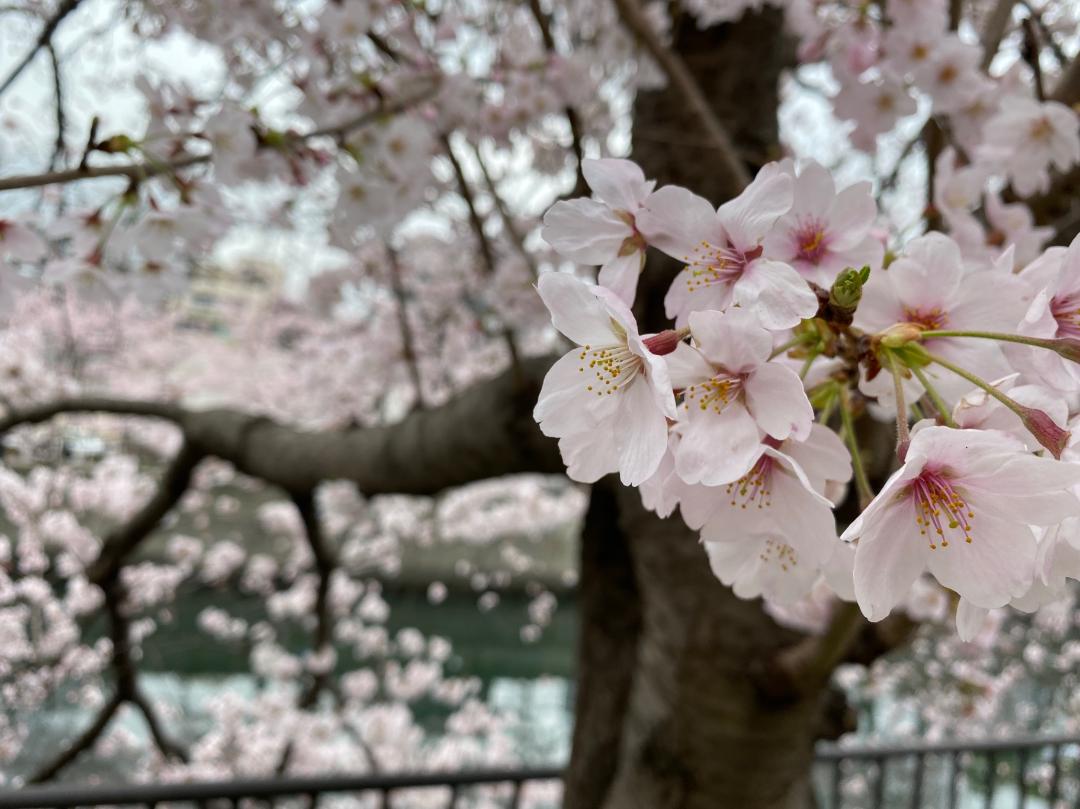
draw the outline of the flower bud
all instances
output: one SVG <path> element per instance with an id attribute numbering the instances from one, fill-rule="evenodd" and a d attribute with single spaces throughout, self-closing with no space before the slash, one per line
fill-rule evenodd
<path id="1" fill-rule="evenodd" d="M 1059 459 L 1067 444 L 1070 437 L 1070 433 L 1056 424 L 1048 414 L 1041 410 L 1017 404 L 1015 411 L 1020 417 L 1025 427 L 1054 457 Z"/>
<path id="2" fill-rule="evenodd" d="M 1073 362 L 1080 363 L 1080 339 L 1072 337 L 1064 337 L 1046 341 L 1046 347 L 1053 350 L 1064 358 Z"/>
<path id="3" fill-rule="evenodd" d="M 675 330 L 669 329 L 642 339 L 645 346 L 652 354 L 660 356 L 666 355 L 672 353 L 680 342 L 686 337 L 688 330 Z"/>
<path id="4" fill-rule="evenodd" d="M 923 329 L 917 324 L 905 322 L 894 324 L 879 335 L 879 340 L 881 345 L 888 348 L 898 348 L 919 340 Z"/>
<path id="5" fill-rule="evenodd" d="M 829 293 L 829 305 L 832 311 L 836 314 L 848 317 L 853 315 L 861 299 L 862 288 L 868 280 L 870 272 L 869 265 L 858 270 L 851 268 L 846 269 L 839 274 L 833 283 Z"/>

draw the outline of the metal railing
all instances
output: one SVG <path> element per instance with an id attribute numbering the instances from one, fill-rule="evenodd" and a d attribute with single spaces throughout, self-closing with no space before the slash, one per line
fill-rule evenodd
<path id="1" fill-rule="evenodd" d="M 1067 786 L 1070 806 L 1080 807 L 1080 736 L 1049 736 L 980 741 L 959 741 L 893 746 L 860 746 L 818 745 L 815 768 L 826 777 L 817 781 L 820 809 L 846 809 L 853 807 L 876 809 L 955 809 L 962 806 L 989 809 L 1032 809 L 1059 806 Z M 856 789 L 844 789 L 853 782 Z"/>
<path id="2" fill-rule="evenodd" d="M 1080 737 L 1042 737 L 970 742 L 954 742 L 888 746 L 855 746 L 820 745 L 816 751 L 815 780 L 819 809 L 956 809 L 980 806 L 984 809 L 1033 809 L 1059 806 L 1062 799 L 1080 808 Z M 180 802 L 204 807 L 241 806 L 241 801 L 256 800 L 273 807 L 279 799 L 306 798 L 308 807 L 315 807 L 322 795 L 376 795 L 381 809 L 392 809 L 394 794 L 409 789 L 448 788 L 447 809 L 459 809 L 469 790 L 486 787 L 510 787 L 504 804 L 509 809 L 519 809 L 526 784 L 561 779 L 559 767 L 450 773 L 346 776 L 339 775 L 179 783 L 129 784 L 108 786 L 52 785 L 0 791 L 0 809 L 72 809 L 76 807 L 129 806 L 153 807 Z"/>
<path id="3" fill-rule="evenodd" d="M 409 789 L 449 788 L 451 792 L 447 805 L 448 809 L 456 809 L 466 789 L 487 786 L 509 785 L 511 790 L 506 806 L 515 809 L 520 805 L 523 787 L 527 783 L 562 779 L 562 768 L 506 770 L 480 770 L 462 773 L 437 773 L 347 776 L 336 775 L 176 783 L 128 784 L 109 786 L 52 785 L 0 791 L 0 809 L 71 809 L 75 807 L 132 806 L 155 807 L 163 803 L 185 802 L 207 807 L 225 805 L 236 807 L 245 799 L 260 800 L 273 807 L 279 798 L 306 797 L 312 807 L 322 795 L 347 793 L 355 795 L 376 794 L 381 807 L 391 808 L 393 792 Z"/>

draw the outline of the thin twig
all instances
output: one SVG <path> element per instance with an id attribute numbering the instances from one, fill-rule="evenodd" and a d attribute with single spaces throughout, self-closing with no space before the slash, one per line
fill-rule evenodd
<path id="1" fill-rule="evenodd" d="M 576 178 L 575 187 L 570 196 L 580 196 L 587 193 L 588 185 L 583 172 L 583 164 L 584 156 L 582 127 L 578 113 L 568 105 L 563 109 L 571 132 L 571 147 L 575 157 L 576 165 Z M 540 0 L 529 0 L 529 7 L 540 31 L 545 50 L 549 58 L 557 55 L 557 47 L 552 33 L 550 19 L 541 7 Z"/>
<path id="2" fill-rule="evenodd" d="M 212 158 L 211 154 L 185 155 L 162 161 L 144 161 L 113 166 L 91 167 L 84 164 L 73 170 L 0 178 L 0 191 L 37 187 L 103 177 L 125 177 L 135 180 L 141 180 L 165 173 L 171 174 L 182 169 L 210 162 Z M 366 112 L 340 124 L 319 128 L 308 133 L 290 138 L 288 142 L 297 143 L 320 137 L 334 137 L 339 138 L 352 131 L 383 119 L 387 116 L 402 112 L 429 98 L 435 92 L 433 87 L 423 92 L 392 102 L 381 104 L 376 109 Z"/>
<path id="3" fill-rule="evenodd" d="M 719 165 L 713 167 L 724 175 L 732 196 L 736 195 L 748 185 L 751 178 L 725 128 L 718 118 L 682 58 L 663 44 L 636 0 L 614 0 L 623 22 L 666 74 L 673 87 L 698 117 L 719 156 Z"/>
<path id="4" fill-rule="evenodd" d="M 474 145 L 474 153 L 488 192 L 492 198 L 508 236 L 525 261 L 530 271 L 534 281 L 539 278 L 539 270 L 536 263 L 535 258 L 525 245 L 523 236 L 519 231 L 505 202 L 499 193 L 482 155 L 478 145 Z"/>
<path id="5" fill-rule="evenodd" d="M 33 47 L 0 85 L 0 95 L 6 92 L 33 60 L 41 49 L 51 44 L 52 38 L 61 22 L 80 4 L 82 0 L 64 0 L 57 9 L 53 16 L 47 20 Z"/>
<path id="6" fill-rule="evenodd" d="M 419 366 L 418 354 L 415 348 L 412 330 L 408 318 L 407 297 L 403 282 L 401 265 L 396 252 L 387 241 L 385 247 L 388 259 L 391 291 L 395 299 L 397 317 L 402 346 L 402 354 L 406 364 L 414 390 L 416 407 L 421 410 L 426 407 L 423 382 Z"/>

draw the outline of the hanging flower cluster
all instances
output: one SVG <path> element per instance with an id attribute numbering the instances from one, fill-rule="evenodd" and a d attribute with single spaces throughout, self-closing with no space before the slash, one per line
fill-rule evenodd
<path id="1" fill-rule="evenodd" d="M 678 507 L 685 522 L 700 533 L 714 573 L 740 595 L 791 605 L 823 586 L 858 605 L 869 620 L 878 621 L 904 602 L 925 572 L 959 596 L 958 622 L 962 636 L 976 633 L 987 610 L 1012 604 L 1028 611 L 1063 595 L 1066 578 L 1079 573 L 1080 457 L 1074 448 L 1080 369 L 1080 237 L 1068 249 L 1050 248 L 1017 272 L 1011 248 L 989 267 L 969 260 L 951 237 L 934 232 L 912 239 L 900 255 L 888 255 L 873 229 L 877 213 L 868 183 L 837 190 L 828 172 L 815 162 L 767 164 L 741 195 L 715 210 L 705 199 L 677 186 L 655 188 L 630 161 L 606 159 L 585 164 L 596 199 L 559 202 L 545 216 L 545 239 L 568 258 L 602 264 L 598 286 L 558 271 L 542 275 L 537 286 L 557 329 L 577 346 L 551 367 L 533 414 L 545 434 L 557 438 L 571 478 L 589 483 L 616 471 L 624 484 L 640 487 L 645 506 L 666 517 Z M 631 309 L 647 245 L 684 263 L 664 301 L 675 328 L 642 335 Z M 876 420 L 896 423 L 895 469 L 875 495 L 862 443 Z M 853 478 L 860 513 L 840 534 L 834 515 Z"/>

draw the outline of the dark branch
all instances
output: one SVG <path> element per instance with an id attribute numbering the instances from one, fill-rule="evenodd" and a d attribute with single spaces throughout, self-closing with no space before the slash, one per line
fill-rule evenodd
<path id="1" fill-rule="evenodd" d="M 281 424 L 271 419 L 228 409 L 188 411 L 175 405 L 99 398 L 73 399 L 40 406 L 0 419 L 0 434 L 26 423 L 39 423 L 65 413 L 96 412 L 164 418 L 178 424 L 193 452 L 230 461 L 240 472 L 262 479 L 291 493 L 309 492 L 324 480 L 351 480 L 367 495 L 390 493 L 428 495 L 483 479 L 524 472 L 560 473 L 565 470 L 554 442 L 541 434 L 530 416 L 543 379 L 553 357 L 523 359 L 519 373 L 509 371 L 471 388 L 440 407 L 414 413 L 396 424 L 381 427 L 307 431 Z"/>
<path id="2" fill-rule="evenodd" d="M 47 20 L 33 47 L 0 85 L 0 95 L 6 92 L 33 60 L 41 49 L 51 45 L 52 38 L 61 22 L 80 4 L 82 0 L 63 0 L 52 17 Z"/>
<path id="3" fill-rule="evenodd" d="M 91 725 L 67 747 L 58 754 L 54 759 L 43 766 L 27 779 L 27 784 L 38 784 L 50 780 L 75 760 L 84 752 L 90 749 L 101 735 L 124 700 L 117 695 L 113 695 L 101 708 Z"/>
<path id="4" fill-rule="evenodd" d="M 88 570 L 88 577 L 91 582 L 106 589 L 113 583 L 127 557 L 151 533 L 170 510 L 178 503 L 189 487 L 194 470 L 204 457 L 203 453 L 185 440 L 178 454 L 166 468 L 154 494 L 125 524 L 109 533 L 105 539 L 99 556 Z"/>
<path id="5" fill-rule="evenodd" d="M 160 161 L 131 163 L 112 166 L 92 167 L 84 165 L 72 170 L 0 178 L 0 191 L 36 187 L 73 182 L 87 179 L 109 177 L 124 177 L 134 180 L 143 180 L 162 174 L 172 174 L 185 168 L 210 162 L 212 156 L 208 154 L 198 155 L 184 155 Z M 381 104 L 376 108 L 336 125 L 320 128 L 308 133 L 291 137 L 286 143 L 297 143 L 320 137 L 340 138 L 352 131 L 404 111 L 429 98 L 436 88 L 432 86 L 419 93 Z"/>

